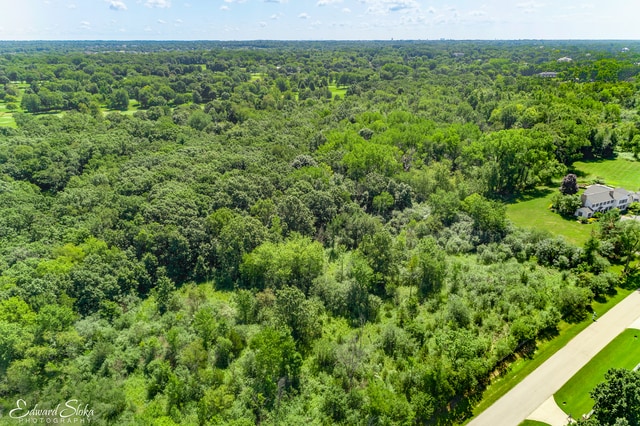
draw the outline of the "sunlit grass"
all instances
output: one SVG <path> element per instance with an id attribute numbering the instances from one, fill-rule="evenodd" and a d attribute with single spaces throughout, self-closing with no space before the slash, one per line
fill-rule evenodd
<path id="1" fill-rule="evenodd" d="M 14 118 L 13 117 L 12 113 L 7 111 L 5 103 L 0 103 L 0 127 L 12 127 L 16 129 L 17 125 Z"/>
<path id="2" fill-rule="evenodd" d="M 550 232 L 552 234 L 564 237 L 567 241 L 576 245 L 583 245 L 589 238 L 594 226 L 593 224 L 582 224 L 574 219 L 567 219 L 550 210 L 553 196 L 558 193 L 558 188 L 540 188 L 535 191 L 526 194 L 507 205 L 507 216 L 516 226 L 528 229 L 537 229 Z"/>
<path id="3" fill-rule="evenodd" d="M 333 84 L 330 84 L 328 87 L 332 94 L 332 98 L 334 98 L 337 96 L 343 97 L 346 95 L 347 89 L 346 87 L 340 87 Z"/>
<path id="4" fill-rule="evenodd" d="M 551 426 L 546 423 L 533 420 L 525 420 L 518 426 Z"/>
<path id="5" fill-rule="evenodd" d="M 610 368 L 619 368 L 632 369 L 640 363 L 640 330 L 628 329 L 624 331 L 596 355 L 565 384 L 554 396 L 556 403 L 565 413 L 570 414 L 574 417 L 579 417 L 589 412 L 593 406 L 593 401 L 589 394 L 596 385 L 604 380 L 605 374 Z"/>
<path id="6" fill-rule="evenodd" d="M 625 156 L 614 160 L 605 160 L 573 163 L 574 171 L 578 176 L 578 182 L 588 184 L 597 179 L 601 180 L 607 185 L 615 187 L 622 187 L 632 191 L 636 191 L 640 189 L 640 162 L 639 162 Z"/>

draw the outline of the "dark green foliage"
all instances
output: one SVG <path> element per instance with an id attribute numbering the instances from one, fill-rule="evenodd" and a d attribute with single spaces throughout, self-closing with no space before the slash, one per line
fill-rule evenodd
<path id="1" fill-rule="evenodd" d="M 600 424 L 613 425 L 626 424 L 618 420 L 623 419 L 630 425 L 640 423 L 640 376 L 638 372 L 621 369 L 610 369 L 605 376 L 605 381 L 597 385 L 591 392 L 591 396 L 594 400 L 594 411 L 593 416 Z"/>
<path id="2" fill-rule="evenodd" d="M 577 193 L 578 189 L 577 176 L 574 174 L 567 174 L 563 179 L 561 184 L 560 191 L 563 195 L 572 195 Z"/>
<path id="3" fill-rule="evenodd" d="M 114 109 L 125 111 L 129 108 L 129 96 L 126 90 L 122 89 L 118 89 L 111 93 L 109 100 L 110 106 L 113 110 Z"/>
<path id="4" fill-rule="evenodd" d="M 574 195 L 564 194 L 556 194 L 553 199 L 552 208 L 556 211 L 563 216 L 568 217 L 574 217 L 576 210 L 582 206 L 582 202 L 580 196 L 575 194 Z"/>
<path id="5" fill-rule="evenodd" d="M 305 424 L 435 424 L 479 393 L 518 348 L 533 346 L 538 335 L 555 330 L 561 320 L 580 321 L 594 298 L 611 294 L 621 278 L 607 271 L 610 263 L 621 264 L 626 279 L 637 271 L 638 226 L 618 221 L 620 211 L 606 212 L 584 250 L 544 234 L 516 229 L 508 223 L 503 203 L 540 184 L 555 187 L 575 159 L 611 157 L 616 149 L 635 150 L 640 133 L 635 118 L 637 57 L 619 54 L 618 43 L 518 42 L 219 42 L 136 42 L 136 55 L 116 42 L 0 43 L 0 98 L 18 127 L 0 127 L 0 407 L 5 412 L 19 397 L 48 406 L 82 395 L 99 415 L 96 424 Z M 557 209 L 573 215 L 576 194 L 558 198 Z M 553 50 L 577 59 L 561 66 L 547 53 Z M 564 67 L 558 79 L 537 78 L 536 73 Z M 126 111 L 131 101 L 134 114 L 104 111 L 104 107 Z M 331 98 L 336 85 L 347 94 Z M 452 51 L 465 51 L 464 59 L 451 56 Z"/>

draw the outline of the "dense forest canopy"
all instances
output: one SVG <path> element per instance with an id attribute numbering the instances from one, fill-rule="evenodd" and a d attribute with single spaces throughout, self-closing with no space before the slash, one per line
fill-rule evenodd
<path id="1" fill-rule="evenodd" d="M 640 235 L 636 222 L 619 222 L 616 210 L 603 216 L 597 231 L 584 247 L 575 247 L 551 233 L 518 229 L 507 220 L 504 201 L 540 185 L 557 186 L 576 160 L 613 158 L 620 150 L 640 154 L 639 43 L 536 41 L 502 42 L 131 42 L 0 42 L 0 111 L 13 119 L 0 130 L 0 400 L 6 413 L 20 398 L 46 408 L 75 397 L 94 408 L 96 424 L 421 424 L 459 421 L 470 414 L 462 399 L 478 399 L 491 377 L 517 353 L 531 350 L 538 336 L 552 334 L 561 321 L 581 321 L 593 299 L 608 294 L 632 273 Z M 623 277 L 609 271 L 611 262 L 624 265 Z"/>

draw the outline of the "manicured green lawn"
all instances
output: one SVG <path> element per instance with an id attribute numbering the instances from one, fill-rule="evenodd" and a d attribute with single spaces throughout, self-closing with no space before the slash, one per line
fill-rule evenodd
<path id="1" fill-rule="evenodd" d="M 621 368 L 632 369 L 640 363 L 640 330 L 628 329 L 623 332 L 601 351 L 562 387 L 554 396 L 556 402 L 567 414 L 571 414 L 576 418 L 589 412 L 594 405 L 589 393 L 596 385 L 604 380 L 605 373 L 611 368 Z"/>
<path id="2" fill-rule="evenodd" d="M 588 240 L 593 228 L 594 224 L 581 224 L 576 220 L 570 219 L 566 219 L 550 210 L 553 196 L 558 192 L 557 188 L 538 188 L 536 191 L 527 193 L 507 205 L 507 217 L 517 226 L 524 228 L 531 228 L 548 231 L 553 234 L 562 236 L 569 242 L 578 245 L 582 245 Z"/>
<path id="3" fill-rule="evenodd" d="M 519 425 L 520 426 L 551 426 L 546 423 L 532 420 L 526 420 Z"/>
<path id="4" fill-rule="evenodd" d="M 615 187 L 622 187 L 628 190 L 635 191 L 640 190 L 640 162 L 627 158 L 620 158 L 613 160 L 607 160 L 583 162 L 577 162 L 573 164 L 574 171 L 578 176 L 579 183 L 590 183 L 595 179 L 601 179 L 607 185 Z"/>
<path id="5" fill-rule="evenodd" d="M 482 395 L 482 400 L 474 407 L 473 412 L 475 417 L 490 406 L 514 387 L 528 375 L 560 349 L 566 345 L 570 340 L 592 323 L 590 317 L 581 322 L 570 324 L 563 321 L 558 327 L 559 335 L 551 340 L 541 341 L 538 342 L 538 347 L 534 354 L 533 358 L 520 358 L 509 366 L 509 370 L 505 375 L 495 379 Z M 618 288 L 616 294 L 603 303 L 594 302 L 590 305 L 598 315 L 601 316 L 631 293 L 633 290 L 624 289 Z"/>

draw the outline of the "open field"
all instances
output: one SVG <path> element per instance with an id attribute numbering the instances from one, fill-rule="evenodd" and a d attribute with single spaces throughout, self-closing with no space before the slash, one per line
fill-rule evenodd
<path id="1" fill-rule="evenodd" d="M 596 179 L 600 179 L 607 185 L 617 187 L 622 187 L 632 191 L 636 191 L 640 189 L 640 162 L 627 158 L 620 158 L 613 160 L 606 160 L 583 162 L 577 162 L 573 164 L 574 169 L 573 171 L 578 177 L 579 183 L 590 183 Z"/>
<path id="2" fill-rule="evenodd" d="M 332 94 L 333 99 L 337 95 L 343 97 L 346 95 L 347 89 L 346 87 L 339 87 L 331 83 L 328 87 Z"/>
<path id="3" fill-rule="evenodd" d="M 571 219 L 566 219 L 556 213 L 552 212 L 549 208 L 552 203 L 552 197 L 557 193 L 557 189 L 553 188 L 538 188 L 536 191 L 527 193 L 507 205 L 507 217 L 517 226 L 524 228 L 531 228 L 548 231 L 553 234 L 562 236 L 569 242 L 578 245 L 582 245 L 588 240 L 593 228 L 594 224 L 582 224 L 575 220 Z"/>
<path id="4" fill-rule="evenodd" d="M 0 109 L 0 126 L 16 127 L 16 123 L 11 113 L 4 112 L 4 111 Z"/>
<path id="5" fill-rule="evenodd" d="M 17 127 L 17 125 L 15 121 L 11 112 L 7 111 L 6 106 L 4 103 L 0 103 L 0 126 L 7 127 Z"/>
<path id="6" fill-rule="evenodd" d="M 611 368 L 620 368 L 633 369 L 640 361 L 640 330 L 632 329 L 627 329 L 617 337 L 601 351 L 563 386 L 554 396 L 556 402 L 567 414 L 571 414 L 575 418 L 587 413 L 592 409 L 593 402 L 589 394 L 596 385 L 604 380 L 605 373 Z"/>

